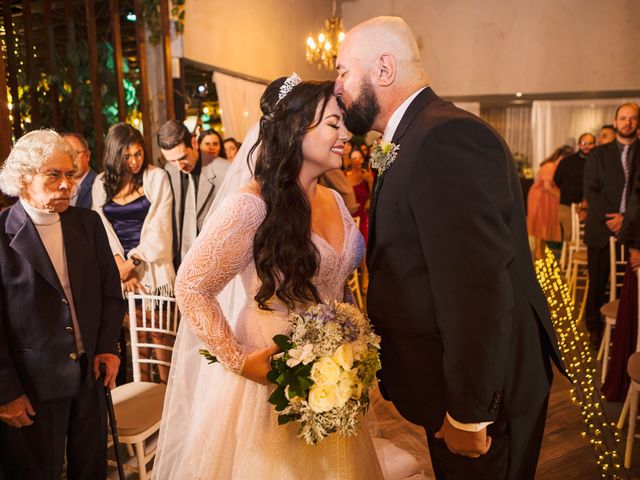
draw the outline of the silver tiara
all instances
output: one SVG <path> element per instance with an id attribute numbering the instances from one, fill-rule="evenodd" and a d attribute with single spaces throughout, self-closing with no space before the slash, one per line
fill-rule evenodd
<path id="1" fill-rule="evenodd" d="M 302 81 L 298 74 L 294 72 L 291 76 L 289 76 L 281 86 L 279 90 L 279 96 L 278 100 L 275 105 L 275 106 L 292 91 L 294 87 L 298 85 Z"/>

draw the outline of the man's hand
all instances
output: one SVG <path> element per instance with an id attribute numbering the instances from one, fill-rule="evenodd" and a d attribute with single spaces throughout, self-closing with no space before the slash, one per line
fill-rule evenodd
<path id="1" fill-rule="evenodd" d="M 640 250 L 631 248 L 629 249 L 630 253 L 630 257 L 629 260 L 632 268 L 634 269 L 632 270 L 637 270 L 640 266 Z"/>
<path id="2" fill-rule="evenodd" d="M 12 427 L 19 428 L 31 425 L 35 422 L 30 418 L 36 415 L 36 414 L 27 396 L 23 394 L 23 395 L 8 403 L 0 405 L 0 420 Z"/>
<path id="3" fill-rule="evenodd" d="M 441 429 L 435 435 L 436 438 L 443 439 L 449 449 L 452 453 L 473 458 L 477 458 L 487 453 L 491 445 L 491 437 L 486 434 L 486 427 L 478 432 L 470 432 L 458 429 L 452 426 L 446 415 Z"/>
<path id="4" fill-rule="evenodd" d="M 108 385 L 110 389 L 115 388 L 115 380 L 120 364 L 120 359 L 117 355 L 106 353 L 102 354 L 99 354 L 94 357 L 93 371 L 96 379 L 100 378 L 100 364 L 105 364 L 106 370 L 104 381 L 104 386 Z"/>
<path id="5" fill-rule="evenodd" d="M 620 231 L 624 216 L 618 213 L 611 213 L 605 215 L 607 219 L 605 223 L 609 230 L 616 234 Z"/>

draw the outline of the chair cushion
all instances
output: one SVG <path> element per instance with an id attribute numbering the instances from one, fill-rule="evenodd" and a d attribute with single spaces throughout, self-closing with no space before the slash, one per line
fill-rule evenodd
<path id="1" fill-rule="evenodd" d="M 606 318 L 615 320 L 617 318 L 617 314 L 620 301 L 617 299 L 603 305 L 600 309 L 600 313 Z"/>
<path id="2" fill-rule="evenodd" d="M 166 385 L 147 382 L 133 382 L 119 386 L 112 391 L 112 396 L 119 435 L 124 436 L 131 436 L 139 434 L 161 420 L 164 399 L 166 391 Z"/>
<path id="3" fill-rule="evenodd" d="M 587 262 L 587 252 L 586 250 L 580 249 L 575 252 L 573 258 L 574 261 Z"/>
<path id="4" fill-rule="evenodd" d="M 636 382 L 640 382 L 640 352 L 636 352 L 630 356 L 627 365 L 627 371 L 629 376 L 632 380 Z"/>

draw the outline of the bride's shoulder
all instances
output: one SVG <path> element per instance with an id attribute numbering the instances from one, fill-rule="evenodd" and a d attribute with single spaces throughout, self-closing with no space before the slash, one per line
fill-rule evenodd
<path id="1" fill-rule="evenodd" d="M 265 203 L 261 196 L 259 188 L 251 183 L 246 185 L 233 193 L 230 193 L 220 204 L 219 210 L 229 213 L 240 213 L 244 216 L 251 214 L 256 214 L 259 216 L 264 216 L 266 209 Z"/>
<path id="2" fill-rule="evenodd" d="M 261 199 L 262 199 L 260 187 L 258 183 L 254 180 L 251 180 L 250 182 L 246 184 L 237 191 L 237 193 L 246 193 L 251 194 Z"/>

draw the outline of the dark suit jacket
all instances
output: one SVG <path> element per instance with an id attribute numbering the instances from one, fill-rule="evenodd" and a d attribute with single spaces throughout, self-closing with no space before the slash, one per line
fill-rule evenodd
<path id="1" fill-rule="evenodd" d="M 218 157 L 202 167 L 199 179 L 196 201 L 197 228 L 199 233 L 202 228 L 214 199 L 223 182 L 231 163 L 225 159 Z M 181 205 L 182 201 L 181 194 L 180 170 L 170 163 L 167 163 L 164 168 L 168 173 L 173 194 L 173 210 L 174 214 L 173 231 L 174 263 L 176 270 L 179 266 L 181 260 L 180 256 L 181 248 L 182 220 L 180 217 Z M 202 161 L 201 157 L 198 161 Z"/>
<path id="2" fill-rule="evenodd" d="M 605 224 L 606 219 L 605 214 L 619 212 L 625 180 L 620 153 L 617 142 L 613 142 L 593 148 L 587 158 L 584 174 L 584 196 L 587 202 L 587 215 L 584 240 L 589 247 L 600 249 L 608 247 L 609 238 L 612 234 Z"/>
<path id="3" fill-rule="evenodd" d="M 89 169 L 87 174 L 83 181 L 79 186 L 78 197 L 76 203 L 76 207 L 79 207 L 88 209 L 92 209 L 92 187 L 97 175 L 93 169 Z"/>
<path id="4" fill-rule="evenodd" d="M 636 143 L 634 158 L 632 164 L 631 176 L 632 181 L 628 195 L 626 208 L 622 227 L 618 237 L 628 248 L 640 249 L 640 148 L 640 144 Z"/>
<path id="5" fill-rule="evenodd" d="M 21 204 L 17 203 L 0 213 L 0 404 L 7 403 L 25 393 L 40 402 L 74 397 L 82 386 L 94 385 L 92 368 L 88 369 L 86 378 L 80 379 L 80 364 L 69 357 L 77 351 L 70 311 L 64 291 L 37 231 Z M 117 343 L 125 308 L 117 269 L 103 225 L 95 212 L 81 208 L 71 207 L 60 215 L 71 288 L 88 364 L 92 367 L 94 356 L 99 353 L 117 353 Z"/>
<path id="6" fill-rule="evenodd" d="M 562 367 L 547 304 L 534 273 L 526 230 L 523 200 L 516 169 L 508 150 L 497 133 L 480 119 L 442 100 L 428 87 L 413 100 L 398 126 L 393 141 L 400 147 L 393 166 L 383 175 L 371 216 L 368 262 L 370 277 L 367 310 L 382 341 L 381 389 L 407 419 L 436 431 L 441 425 L 446 411 L 459 422 L 473 423 L 513 417 L 541 406 L 547 394 L 551 378 L 549 355 Z"/>

